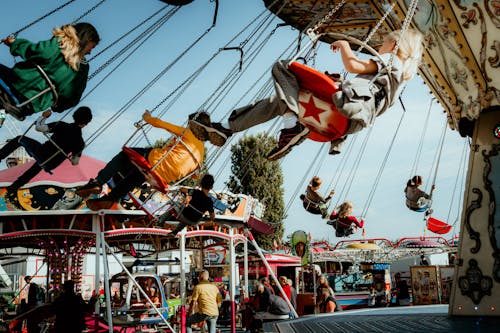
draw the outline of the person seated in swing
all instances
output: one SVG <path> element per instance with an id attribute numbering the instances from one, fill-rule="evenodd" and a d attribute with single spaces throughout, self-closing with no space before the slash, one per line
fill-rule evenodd
<path id="1" fill-rule="evenodd" d="M 406 204 L 408 208 L 414 211 L 419 212 L 430 212 L 429 208 L 432 202 L 431 196 L 423 191 L 419 187 L 423 184 L 423 180 L 421 176 L 416 175 L 408 180 L 404 191 L 406 198 Z M 431 193 L 435 189 L 435 185 L 432 185 L 431 189 Z"/>
<path id="2" fill-rule="evenodd" d="M 338 212 L 334 211 L 331 213 L 329 221 L 327 223 L 332 226 L 336 231 L 336 237 L 346 237 L 357 232 L 358 228 L 363 228 L 364 224 L 364 219 L 359 220 L 354 216 L 351 215 L 353 210 L 353 205 L 350 201 L 346 201 L 338 207 Z"/>
<path id="3" fill-rule="evenodd" d="M 194 136 L 190 129 L 175 125 L 152 116 L 150 111 L 146 110 L 141 118 L 146 122 L 155 127 L 163 129 L 177 137 L 180 137 L 181 143 L 171 139 L 168 144 L 160 148 L 145 147 L 147 148 L 136 147 L 132 149 L 144 157 L 153 166 L 160 161 L 154 171 L 167 183 L 173 182 L 189 175 L 199 169 L 203 162 L 204 156 L 204 144 Z M 108 209 L 135 188 L 141 185 L 145 180 L 145 176 L 132 162 L 127 154 L 123 150 L 111 159 L 103 169 L 99 171 L 96 177 L 77 189 L 76 193 L 85 198 L 93 194 L 101 193 L 103 185 L 111 179 L 115 179 L 115 186 L 108 194 L 96 199 L 90 199 L 86 201 L 87 207 L 92 210 Z"/>
<path id="4" fill-rule="evenodd" d="M 35 124 L 35 130 L 48 134 L 52 133 L 49 140 L 42 144 L 35 140 L 26 136 L 18 136 L 11 140 L 0 149 L 0 161 L 4 159 L 22 145 L 34 159 L 37 161 L 11 184 L 6 189 L 6 199 L 12 202 L 17 200 L 17 190 L 27 183 L 39 173 L 42 169 L 48 172 L 54 169 L 62 163 L 69 157 L 71 161 L 72 165 L 78 165 L 85 143 L 82 134 L 82 130 L 92 119 L 91 109 L 84 106 L 78 108 L 73 114 L 74 123 L 68 123 L 60 121 L 45 124 L 46 119 L 51 116 L 52 111 L 45 111 L 37 120 Z"/>
<path id="5" fill-rule="evenodd" d="M 189 192 L 185 187 L 180 190 L 189 195 L 192 196 L 187 205 L 183 205 L 177 202 L 174 203 L 175 206 L 171 209 L 164 213 L 158 218 L 157 225 L 161 226 L 165 224 L 165 222 L 173 218 L 179 222 L 178 226 L 168 235 L 175 236 L 185 227 L 197 225 L 207 211 L 210 217 L 210 221 L 215 222 L 215 214 L 214 212 L 213 201 L 209 193 L 214 184 L 214 180 L 213 176 L 209 174 L 205 174 L 200 181 L 200 189 L 193 189 Z"/>
<path id="6" fill-rule="evenodd" d="M 342 137 L 331 142 L 330 154 L 339 154 L 340 145 L 345 141 L 347 135 L 357 132 L 366 127 L 373 125 L 375 118 L 385 112 L 398 98 L 402 85 L 413 77 L 417 70 L 423 51 L 423 35 L 415 29 L 407 29 L 402 39 L 400 30 L 388 34 L 378 52 L 386 63 L 393 58 L 389 72 L 384 70 L 384 65 L 378 57 L 367 59 L 360 59 L 354 55 L 348 42 L 344 40 L 335 41 L 331 45 L 333 52 L 340 52 L 343 64 L 346 70 L 351 73 L 357 74 L 354 78 L 342 82 L 338 85 L 339 90 L 332 96 L 332 100 L 341 115 L 350 120 L 349 127 Z M 189 122 L 189 126 L 197 138 L 203 141 L 208 141 L 217 146 L 223 146 L 227 140 L 233 133 L 243 131 L 249 128 L 268 121 L 278 116 L 282 116 L 284 125 L 279 137 L 278 144 L 266 157 L 270 160 L 276 160 L 288 154 L 292 148 L 305 140 L 309 134 L 309 129 L 299 122 L 299 104 L 298 99 L 300 86 L 296 76 L 288 68 L 288 61 L 277 61 L 272 69 L 276 95 L 267 98 L 234 110 L 227 121 L 222 123 L 211 122 L 208 114 L 204 112 L 196 112 Z M 398 41 L 399 45 L 395 57 L 391 57 Z"/>
<path id="7" fill-rule="evenodd" d="M 85 89 L 88 80 L 89 66 L 85 58 L 99 42 L 100 38 L 95 27 L 88 23 L 67 24 L 53 30 L 53 35 L 51 39 L 34 43 L 28 40 L 9 36 L 1 41 L 9 47 L 12 55 L 21 57 L 23 61 L 16 63 L 12 69 L 0 64 L 0 77 L 20 103 L 33 99 L 19 110 L 14 106 L 0 105 L 0 108 L 5 108 L 7 112 L 20 120 L 31 114 L 45 111 L 49 108 L 56 112 L 62 112 L 78 104 Z M 49 83 L 37 68 L 38 64 L 55 87 L 58 96 L 56 101 L 52 93 L 45 93 L 38 97 L 36 95 L 49 88 Z"/>
<path id="8" fill-rule="evenodd" d="M 328 218 L 328 208 L 327 203 L 331 198 L 334 194 L 335 191 L 332 189 L 327 197 L 325 198 L 320 194 L 318 192 L 322 182 L 321 178 L 317 176 L 314 176 L 307 187 L 306 193 L 301 195 L 300 198 L 303 202 L 304 208 L 309 212 L 317 215 L 321 214 L 322 218 Z"/>

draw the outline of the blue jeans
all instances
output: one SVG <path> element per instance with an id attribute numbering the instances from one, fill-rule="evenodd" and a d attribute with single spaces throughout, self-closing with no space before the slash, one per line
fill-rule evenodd
<path id="1" fill-rule="evenodd" d="M 194 313 L 194 314 L 187 317 L 186 322 L 186 333 L 192 333 L 191 325 L 197 323 L 204 321 L 206 321 L 208 326 L 208 332 L 211 333 L 216 333 L 216 324 L 218 316 L 209 316 L 205 314 L 201 313 Z"/>

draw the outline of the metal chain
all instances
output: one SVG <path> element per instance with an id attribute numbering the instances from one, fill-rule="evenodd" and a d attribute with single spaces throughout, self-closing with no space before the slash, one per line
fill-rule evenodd
<path id="1" fill-rule="evenodd" d="M 401 29 L 400 35 L 396 42 L 395 46 L 388 63 L 388 67 L 392 66 L 392 64 L 394 57 L 397 53 L 398 47 L 399 49 L 400 42 L 404 34 L 408 28 L 411 22 L 413 16 L 416 10 L 418 4 L 418 0 L 412 0 L 412 3 L 411 3 Z"/>
<path id="2" fill-rule="evenodd" d="M 373 37 L 373 36 L 378 30 L 387 17 L 392 11 L 396 3 L 394 2 L 390 5 L 390 9 L 389 7 L 384 14 L 372 30 L 367 37 L 364 42 L 366 45 Z M 361 48 L 363 47 L 362 45 Z"/>
<path id="3" fill-rule="evenodd" d="M 72 25 L 76 23 L 93 11 L 98 7 L 103 4 L 106 0 L 101 0 L 101 1 L 92 7 L 80 16 L 74 20 L 73 19 Z"/>
<path id="4" fill-rule="evenodd" d="M 13 33 L 12 32 L 12 36 L 17 37 L 18 34 L 23 31 L 27 29 L 46 18 L 56 12 L 77 0 L 69 0 L 69 1 L 56 8 L 37 19 L 30 23 Z"/>
<path id="5" fill-rule="evenodd" d="M 313 28 L 307 30 L 310 31 L 313 33 L 316 33 L 319 27 L 320 27 L 332 18 L 332 17 L 346 2 L 346 0 L 343 0 L 335 6 L 328 12 L 326 16 L 317 23 L 316 24 Z"/>

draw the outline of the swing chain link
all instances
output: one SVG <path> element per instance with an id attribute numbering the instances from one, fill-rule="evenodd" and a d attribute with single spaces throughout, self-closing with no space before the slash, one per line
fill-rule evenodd
<path id="1" fill-rule="evenodd" d="M 379 29 L 382 24 L 386 19 L 393 9 L 397 2 L 393 2 L 390 6 L 385 12 L 383 16 L 379 19 L 377 23 L 366 38 L 363 43 L 360 47 L 357 51 L 358 53 L 364 48 L 364 44 L 368 44 L 368 42 L 372 39 L 374 35 Z"/>
<path id="2" fill-rule="evenodd" d="M 30 23 L 26 25 L 20 29 L 13 33 L 11 35 L 15 37 L 21 32 L 29 28 L 34 25 L 43 20 L 49 16 L 67 6 L 77 0 L 69 0 L 69 1 L 63 4 L 58 7 L 47 13 Z"/>
<path id="3" fill-rule="evenodd" d="M 72 21 L 74 22 L 70 23 L 73 25 L 77 23 L 83 18 L 89 14 L 105 2 L 107 0 L 101 0 L 100 2 L 96 4 L 88 10 L 81 15 Z"/>
<path id="4" fill-rule="evenodd" d="M 313 40 L 315 40 L 314 36 L 316 36 L 319 28 L 327 22 L 331 20 L 332 16 L 346 3 L 346 0 L 343 0 L 340 2 L 329 11 L 320 21 L 316 23 L 314 27 L 307 29 L 306 34 Z"/>

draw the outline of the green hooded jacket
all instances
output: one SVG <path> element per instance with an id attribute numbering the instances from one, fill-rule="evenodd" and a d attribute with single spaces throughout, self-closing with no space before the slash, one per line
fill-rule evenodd
<path id="1" fill-rule="evenodd" d="M 12 44 L 10 48 L 11 55 L 19 56 L 25 60 L 16 64 L 13 69 L 14 75 L 12 86 L 17 92 L 22 94 L 27 100 L 50 86 L 33 64 L 33 62 L 42 68 L 55 86 L 58 93 L 58 99 L 57 104 L 53 107 L 54 101 L 52 93 L 46 93 L 31 102 L 34 112 L 41 112 L 51 107 L 54 112 L 62 112 L 78 104 L 86 86 L 88 76 L 89 68 L 88 64 L 83 61 L 80 63 L 79 70 L 75 71 L 65 62 L 64 57 L 61 52 L 57 38 L 53 37 L 52 39 L 33 43 L 25 39 L 16 39 Z"/>

